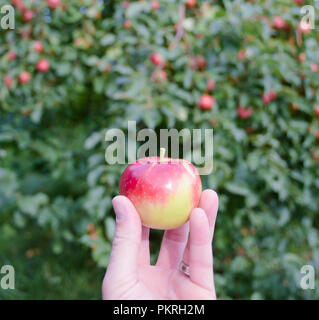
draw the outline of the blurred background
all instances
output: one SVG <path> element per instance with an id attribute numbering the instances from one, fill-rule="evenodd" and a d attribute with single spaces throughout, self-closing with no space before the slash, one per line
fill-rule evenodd
<path id="1" fill-rule="evenodd" d="M 119 177 L 126 166 L 107 165 L 104 158 L 105 147 L 104 135 L 107 128 L 127 129 L 127 120 L 137 120 L 138 129 L 148 127 L 157 131 L 161 128 L 214 128 L 214 173 L 201 177 L 204 187 L 214 188 L 220 196 L 220 207 L 214 240 L 214 263 L 217 296 L 221 299 L 319 299 L 319 290 L 303 290 L 299 287 L 301 266 L 309 263 L 316 268 L 316 284 L 319 285 L 319 100 L 317 92 L 319 84 L 319 32 L 306 24 L 300 24 L 302 4 L 314 5 L 313 1 L 294 0 L 234 1 L 169 0 L 149 1 L 39 0 L 0 0 L 0 6 L 11 3 L 15 9 L 15 30 L 0 29 L 0 265 L 11 264 L 15 269 L 15 290 L 0 290 L 0 299 L 99 299 L 101 283 L 108 261 L 115 226 L 111 200 L 118 192 Z M 156 258 L 162 232 L 152 232 L 152 261 Z"/>

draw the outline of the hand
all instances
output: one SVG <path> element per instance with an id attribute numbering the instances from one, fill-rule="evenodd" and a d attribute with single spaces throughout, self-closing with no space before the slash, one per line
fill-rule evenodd
<path id="1" fill-rule="evenodd" d="M 115 197 L 112 202 L 116 215 L 116 231 L 108 268 L 103 281 L 102 292 L 103 299 L 125 299 L 136 300 L 141 299 L 145 300 L 156 299 L 216 299 L 214 284 L 213 269 L 212 242 L 218 207 L 218 196 L 213 190 L 205 190 L 201 196 L 199 207 L 192 211 L 189 221 L 179 228 L 165 231 L 156 265 L 150 265 L 149 238 L 149 228 L 142 226 L 140 218 L 133 205 L 128 198 L 121 196 Z M 179 269 L 182 259 L 185 264 L 189 265 L 189 277 Z"/>

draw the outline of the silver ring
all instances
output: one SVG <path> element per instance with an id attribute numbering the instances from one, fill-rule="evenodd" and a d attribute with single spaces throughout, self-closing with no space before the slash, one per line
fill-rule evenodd
<path id="1" fill-rule="evenodd" d="M 189 277 L 189 265 L 185 264 L 182 260 L 180 267 L 180 270 L 187 276 Z"/>

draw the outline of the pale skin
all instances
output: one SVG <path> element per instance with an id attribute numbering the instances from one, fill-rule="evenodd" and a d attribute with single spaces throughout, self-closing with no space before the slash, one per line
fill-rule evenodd
<path id="1" fill-rule="evenodd" d="M 122 300 L 183 299 L 183 300 L 216 299 L 213 270 L 212 242 L 218 207 L 218 196 L 213 190 L 206 190 L 202 192 L 199 206 L 192 211 L 188 222 L 176 229 L 165 231 L 156 265 L 150 265 L 149 236 L 149 228 L 142 226 L 140 218 L 133 205 L 128 198 L 121 196 L 115 197 L 112 202 L 116 217 L 116 231 L 109 263 L 102 285 L 102 299 Z M 182 259 L 189 267 L 189 276 L 185 275 L 180 269 Z"/>

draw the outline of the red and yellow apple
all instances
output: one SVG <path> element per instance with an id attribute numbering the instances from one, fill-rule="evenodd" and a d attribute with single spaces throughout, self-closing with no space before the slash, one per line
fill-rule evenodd
<path id="1" fill-rule="evenodd" d="M 202 188 L 201 180 L 199 174 L 193 164 L 186 160 L 182 159 L 172 159 L 164 157 L 165 150 L 161 150 L 161 157 L 148 157 L 140 159 L 129 165 L 122 174 L 119 187 L 120 194 L 129 198 L 135 207 L 141 218 L 143 225 L 156 229 L 171 229 L 179 227 L 187 221 L 193 208 L 197 207 L 200 199 Z"/>

